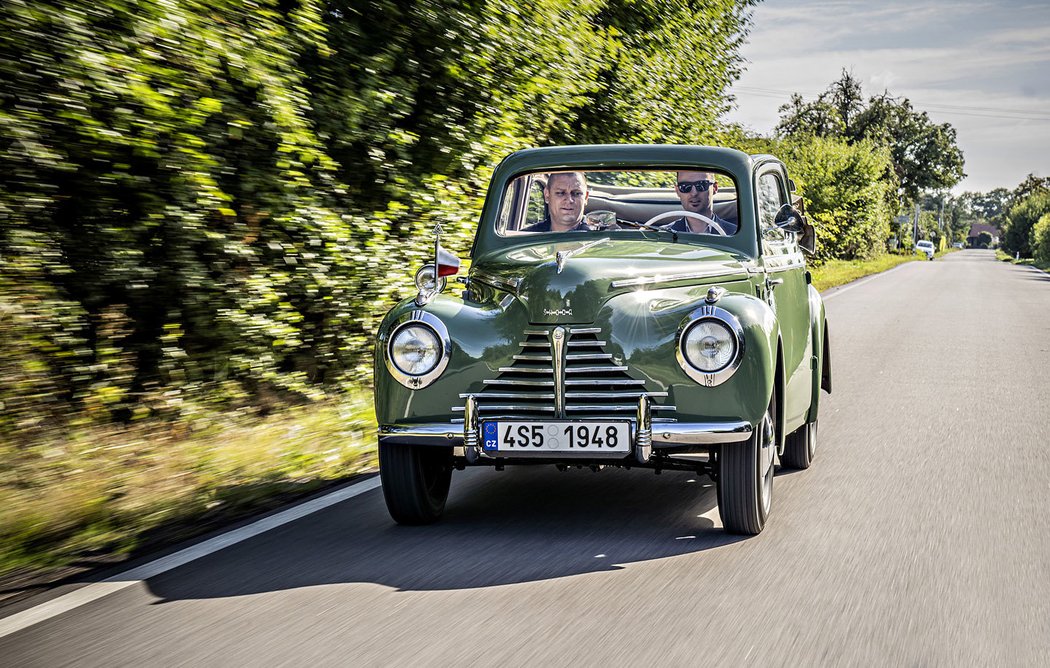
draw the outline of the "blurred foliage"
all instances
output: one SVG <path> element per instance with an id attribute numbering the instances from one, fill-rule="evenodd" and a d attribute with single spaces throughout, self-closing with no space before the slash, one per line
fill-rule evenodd
<path id="1" fill-rule="evenodd" d="M 8 0 L 0 6 L 0 378 L 0 433 L 5 441 L 32 442 L 46 429 L 155 417 L 186 422 L 220 408 L 312 399 L 367 377 L 372 332 L 391 302 L 410 293 L 412 271 L 427 255 L 434 223 L 444 225 L 446 245 L 463 256 L 469 248 L 487 182 L 495 163 L 513 149 L 550 143 L 647 141 L 699 143 L 717 140 L 716 117 L 732 103 L 725 93 L 743 65 L 738 52 L 749 26 L 751 0 L 671 2 L 667 0 L 585 0 L 571 5 L 545 0 L 488 3 L 469 0 Z"/>
<path id="2" fill-rule="evenodd" d="M 963 155 L 956 142 L 956 130 L 949 124 L 934 124 L 926 113 L 915 110 L 907 98 L 891 96 L 888 91 L 864 100 L 860 83 L 852 74 L 844 70 L 839 80 L 834 82 L 815 101 L 807 102 L 798 94 L 780 108 L 781 118 L 776 130 L 779 136 L 808 136 L 841 138 L 852 144 L 868 141 L 887 147 L 890 153 L 897 186 L 906 200 L 914 202 L 925 192 L 948 189 L 963 179 Z"/>

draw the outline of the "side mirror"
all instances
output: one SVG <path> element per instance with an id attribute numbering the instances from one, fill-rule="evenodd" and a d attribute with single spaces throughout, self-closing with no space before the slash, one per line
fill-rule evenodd
<path id="1" fill-rule="evenodd" d="M 815 230 L 798 208 L 790 204 L 785 204 L 778 210 L 773 223 L 781 230 L 798 235 L 798 243 L 801 249 L 811 255 L 815 254 L 816 248 Z"/>
<path id="2" fill-rule="evenodd" d="M 803 216 L 799 210 L 790 204 L 785 204 L 778 210 L 773 223 L 780 229 L 786 232 L 791 232 L 797 234 L 801 234 L 804 230 Z"/>

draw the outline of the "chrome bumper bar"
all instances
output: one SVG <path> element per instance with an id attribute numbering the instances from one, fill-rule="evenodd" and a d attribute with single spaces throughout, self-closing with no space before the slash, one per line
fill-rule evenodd
<path id="1" fill-rule="evenodd" d="M 686 446 L 704 446 L 738 442 L 749 439 L 754 427 L 746 421 L 721 422 L 651 423 L 651 400 L 646 396 L 641 396 L 633 426 L 634 446 L 633 450 L 636 461 L 646 464 L 651 458 L 653 450 L 669 449 Z M 381 425 L 378 433 L 380 443 L 394 443 L 445 446 L 454 446 L 454 455 L 465 457 L 469 463 L 474 463 L 483 457 L 491 460 L 491 455 L 484 452 L 480 446 L 480 420 L 475 399 L 472 395 L 466 399 L 464 423 L 433 423 L 409 425 Z"/>

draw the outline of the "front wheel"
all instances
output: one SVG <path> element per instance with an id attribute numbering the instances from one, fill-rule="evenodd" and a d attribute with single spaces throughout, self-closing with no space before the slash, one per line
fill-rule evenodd
<path id="1" fill-rule="evenodd" d="M 442 516 L 450 486 L 452 471 L 451 449 L 446 447 L 393 444 L 379 444 L 380 474 L 385 501 L 390 515 L 398 524 L 417 525 L 433 523 Z"/>
<path id="2" fill-rule="evenodd" d="M 717 492 L 718 506 L 724 529 L 731 534 L 756 535 L 762 531 L 771 507 L 774 469 L 775 437 L 775 401 L 771 398 L 770 405 L 748 442 L 723 445 L 719 457 Z"/>
<path id="3" fill-rule="evenodd" d="M 804 424 L 795 431 L 787 436 L 784 452 L 780 459 L 784 466 L 795 469 L 807 469 L 811 464 L 814 456 L 817 439 L 817 421 Z"/>

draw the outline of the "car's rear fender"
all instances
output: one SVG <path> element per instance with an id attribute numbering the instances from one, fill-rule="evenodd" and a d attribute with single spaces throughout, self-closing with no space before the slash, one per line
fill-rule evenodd
<path id="1" fill-rule="evenodd" d="M 829 338 L 827 328 L 825 306 L 817 290 L 810 284 L 809 289 L 809 304 L 811 316 L 811 334 L 813 345 L 813 351 L 810 365 L 813 376 L 810 407 L 806 418 L 806 422 L 813 422 L 817 420 L 822 385 L 826 384 L 827 390 L 830 394 L 830 351 L 828 347 Z"/>

